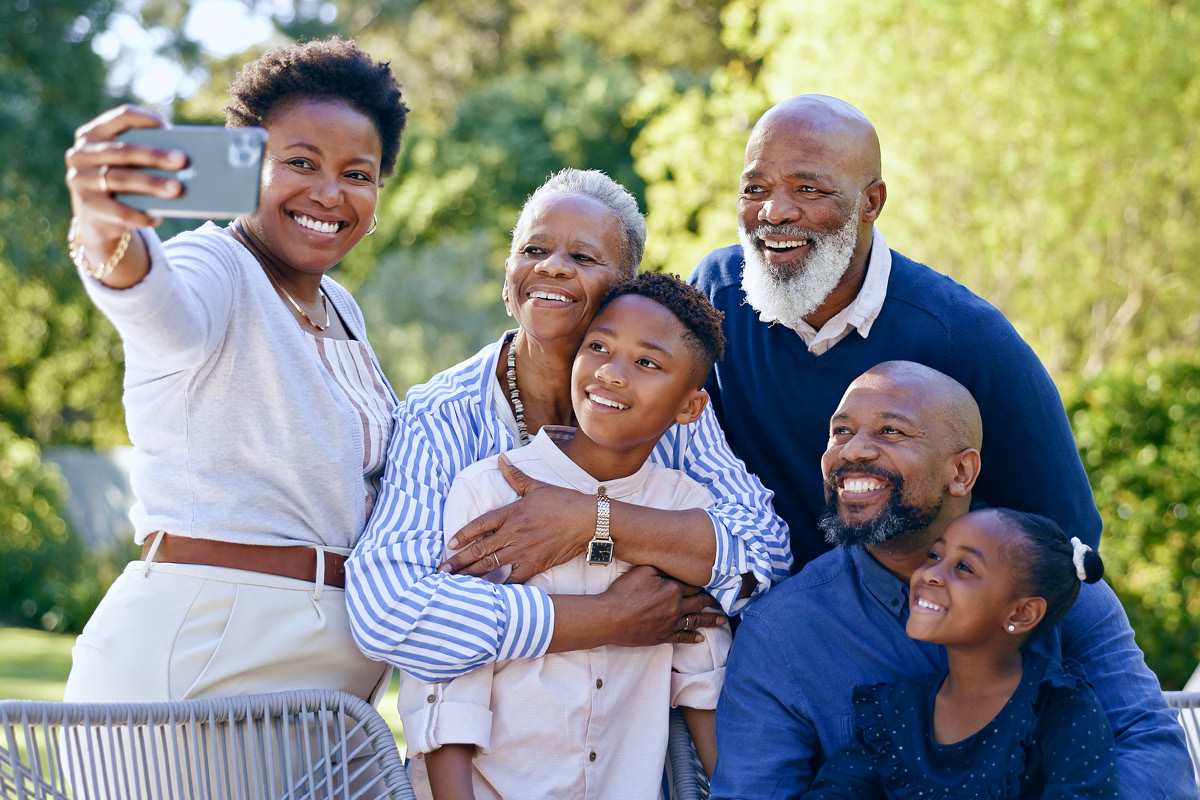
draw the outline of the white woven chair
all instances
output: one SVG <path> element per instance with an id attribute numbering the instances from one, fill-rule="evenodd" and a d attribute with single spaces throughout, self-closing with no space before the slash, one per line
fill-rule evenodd
<path id="1" fill-rule="evenodd" d="M 1181 691 L 1163 693 L 1168 705 L 1179 710 L 1179 720 L 1184 729 L 1188 750 L 1192 760 L 1193 773 L 1198 785 L 1198 796 L 1200 796 L 1200 691 L 1185 692 Z"/>
<path id="2" fill-rule="evenodd" d="M 323 690 L 305 690 L 256 695 L 154 703 L 64 703 L 33 701 L 0 701 L 0 800 L 138 800 L 158 797 L 179 800 L 355 800 L 371 798 L 415 799 L 389 727 L 369 704 L 346 693 Z"/>

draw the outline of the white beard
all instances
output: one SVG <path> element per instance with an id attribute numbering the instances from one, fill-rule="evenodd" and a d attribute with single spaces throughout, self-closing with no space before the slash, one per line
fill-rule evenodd
<path id="1" fill-rule="evenodd" d="M 856 243 L 860 198 L 842 227 L 830 233 L 807 231 L 795 226 L 764 226 L 748 231 L 739 222 L 739 236 L 745 260 L 742 284 L 747 300 L 765 323 L 778 322 L 794 330 L 804 317 L 814 312 L 835 288 L 848 269 Z M 810 252 L 801 263 L 772 264 L 757 246 L 756 237 L 762 231 L 810 240 Z"/>

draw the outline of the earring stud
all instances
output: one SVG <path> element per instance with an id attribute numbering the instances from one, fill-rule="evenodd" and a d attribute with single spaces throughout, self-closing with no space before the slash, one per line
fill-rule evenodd
<path id="1" fill-rule="evenodd" d="M 1016 629 L 1014 624 L 1009 624 L 1006 629 L 1010 632 L 1015 632 Z"/>

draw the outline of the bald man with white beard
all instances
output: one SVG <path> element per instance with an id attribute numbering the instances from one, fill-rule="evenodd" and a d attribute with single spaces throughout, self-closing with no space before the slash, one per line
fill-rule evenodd
<path id="1" fill-rule="evenodd" d="M 724 314 L 728 350 L 706 387 L 732 448 L 775 494 L 775 509 L 790 527 L 795 571 L 830 547 L 817 528 L 824 501 L 818 462 L 826 443 L 826 424 L 851 380 L 875 365 L 890 360 L 915 361 L 943 372 L 967 387 L 983 411 L 986 470 L 980 477 L 974 496 L 983 503 L 1039 513 L 1053 518 L 1069 533 L 1096 547 L 1102 526 L 1058 392 L 1040 361 L 998 310 L 953 280 L 888 248 L 875 224 L 887 200 L 877 133 L 863 113 L 839 99 L 807 94 L 778 104 L 760 118 L 748 141 L 737 203 L 740 244 L 717 250 L 703 259 L 691 278 Z"/>

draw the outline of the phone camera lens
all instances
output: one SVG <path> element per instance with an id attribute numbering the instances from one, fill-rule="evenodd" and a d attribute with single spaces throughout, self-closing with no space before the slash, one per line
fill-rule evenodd
<path id="1" fill-rule="evenodd" d="M 256 165 L 259 161 L 261 150 L 260 144 L 256 138 L 248 134 L 244 134 L 230 140 L 228 151 L 228 161 L 232 167 L 248 167 Z"/>

